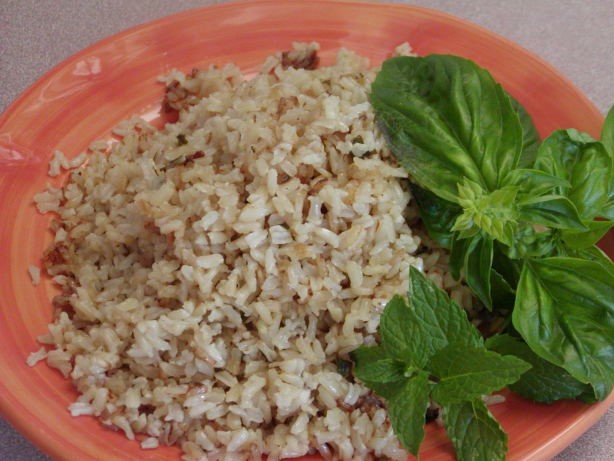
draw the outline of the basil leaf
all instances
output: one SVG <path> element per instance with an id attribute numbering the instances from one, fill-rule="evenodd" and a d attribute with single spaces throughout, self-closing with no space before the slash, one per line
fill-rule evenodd
<path id="1" fill-rule="evenodd" d="M 570 183 L 565 179 L 555 176 L 539 170 L 531 169 L 516 169 L 511 171 L 505 179 L 504 186 L 518 186 L 522 192 L 534 197 L 553 192 L 554 189 L 563 190 L 571 187 Z"/>
<path id="2" fill-rule="evenodd" d="M 481 302 L 486 306 L 488 310 L 492 310 L 491 285 L 491 271 L 493 255 L 493 240 L 487 236 L 478 235 L 472 239 L 466 254 L 464 268 L 465 278 L 468 285 Z"/>
<path id="3" fill-rule="evenodd" d="M 584 231 L 562 231 L 562 239 L 569 248 L 578 249 L 587 248 L 592 246 L 598 242 L 614 225 L 613 219 L 608 221 L 585 221 L 584 224 L 588 230 Z"/>
<path id="4" fill-rule="evenodd" d="M 513 355 L 531 364 L 532 368 L 523 374 L 518 381 L 507 386 L 508 388 L 521 396 L 537 402 L 548 403 L 563 399 L 574 399 L 587 392 L 592 393 L 592 388 L 574 378 L 562 368 L 548 362 L 535 354 L 525 342 L 506 334 L 490 337 L 486 342 L 487 348 L 504 355 Z"/>
<path id="5" fill-rule="evenodd" d="M 456 219 L 463 210 L 457 205 L 440 198 L 426 189 L 420 187 L 415 184 L 410 184 L 411 191 L 418 207 L 420 216 L 427 230 L 429 236 L 439 243 L 443 248 L 450 248 L 451 244 L 452 234 L 451 229 Z"/>
<path id="6" fill-rule="evenodd" d="M 455 280 L 459 280 L 465 265 L 466 254 L 472 241 L 471 239 L 461 239 L 454 235 L 452 243 L 449 260 L 449 265 L 448 269 Z"/>
<path id="7" fill-rule="evenodd" d="M 605 119 L 604 124 L 602 128 L 601 138 L 601 142 L 606 150 L 607 151 L 612 154 L 614 154 L 614 104 L 610 109 Z"/>
<path id="8" fill-rule="evenodd" d="M 609 394 L 614 384 L 614 299 L 614 275 L 603 268 L 598 262 L 566 257 L 552 257 L 539 260 L 526 260 L 523 269 L 517 290 L 517 295 L 512 317 L 514 326 L 535 353 L 552 363 L 563 368 L 579 381 L 592 384 L 598 399 L 603 399 Z"/>
<path id="9" fill-rule="evenodd" d="M 489 191 L 497 189 L 508 172 L 516 168 L 522 146 L 522 127 L 510 99 L 487 71 L 470 61 L 455 56 L 432 55 L 425 57 L 397 57 L 386 60 L 372 85 L 371 100 L 382 130 L 399 162 L 419 184 L 444 199 L 457 202 L 457 184 L 464 176 Z"/>
<path id="10" fill-rule="evenodd" d="M 362 381 L 369 382 L 387 383 L 402 380 L 404 377 L 405 366 L 402 362 L 389 358 L 384 349 L 380 346 L 367 347 L 361 346 L 349 355 L 355 363 L 354 375 Z"/>
<path id="11" fill-rule="evenodd" d="M 539 224 L 557 229 L 572 229 L 585 231 L 589 229 L 583 224 L 573 203 L 565 197 L 556 195 L 548 195 L 526 200 L 520 203 L 519 216 L 522 220 L 535 224 Z"/>
<path id="12" fill-rule="evenodd" d="M 429 403 L 430 384 L 425 373 L 419 373 L 405 382 L 401 390 L 390 399 L 387 407 L 389 416 L 394 432 L 402 446 L 409 452 L 417 457 L 419 448 L 424 436 L 425 413 Z"/>
<path id="13" fill-rule="evenodd" d="M 490 291 L 492 302 L 492 309 L 512 309 L 515 301 L 515 294 L 514 290 L 505 278 L 496 270 L 493 267 L 490 272 Z"/>
<path id="14" fill-rule="evenodd" d="M 518 168 L 528 168 L 533 165 L 537 151 L 541 142 L 539 134 L 533 123 L 532 119 L 523 106 L 514 98 L 508 94 L 510 98 L 512 105 L 518 116 L 522 127 L 522 138 L 523 140 L 521 154 L 518 164 Z"/>
<path id="15" fill-rule="evenodd" d="M 439 403 L 444 405 L 474 399 L 500 389 L 518 380 L 523 373 L 530 369 L 530 365 L 522 360 L 513 356 L 503 356 L 497 353 L 481 348 L 472 347 L 451 343 L 433 356 L 429 364 L 428 368 L 439 380 L 432 393 L 432 398 Z"/>
<path id="16" fill-rule="evenodd" d="M 506 186 L 487 194 L 477 183 L 464 179 L 463 183 L 458 185 L 458 200 L 463 209 L 463 213 L 458 217 L 451 231 L 458 231 L 459 238 L 471 238 L 481 231 L 506 244 L 510 245 L 513 240 L 516 228 L 517 212 L 515 201 L 519 188 L 512 186 Z"/>
<path id="17" fill-rule="evenodd" d="M 480 399 L 468 402 L 462 402 L 443 406 L 443 416 L 446 432 L 453 444 L 458 461 L 504 461 L 507 453 L 507 435 L 491 414 L 484 403 Z"/>
<path id="18" fill-rule="evenodd" d="M 505 252 L 509 249 L 499 242 L 494 242 L 493 253 L 493 261 L 492 263 L 493 269 L 503 277 L 511 287 L 516 287 L 522 267 L 522 262 L 510 259 Z"/>
<path id="19" fill-rule="evenodd" d="M 522 259 L 526 257 L 541 257 L 554 254 L 560 245 L 560 232 L 556 230 L 537 231 L 533 226 L 527 225 L 517 227 L 517 232 L 514 236 L 514 240 L 511 246 L 507 247 L 501 247 L 501 251 L 510 259 Z"/>
<path id="20" fill-rule="evenodd" d="M 601 265 L 603 269 L 607 271 L 614 277 L 614 264 L 610 258 L 599 248 L 596 246 L 591 246 L 593 247 L 579 249 L 579 250 L 572 249 L 568 252 L 568 256 L 594 261 Z"/>
<path id="21" fill-rule="evenodd" d="M 576 130 L 570 129 L 556 131 L 544 140 L 538 151 L 535 164 L 536 168 L 569 181 L 571 187 L 564 191 L 560 188 L 557 192 L 568 197 L 576 207 L 581 218 L 587 220 L 591 220 L 595 217 L 603 216 L 612 186 L 612 179 L 613 171 L 612 158 L 601 143 L 595 141 L 587 135 Z"/>

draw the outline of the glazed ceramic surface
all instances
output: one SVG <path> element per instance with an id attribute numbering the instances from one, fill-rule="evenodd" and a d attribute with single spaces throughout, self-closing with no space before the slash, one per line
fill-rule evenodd
<path id="1" fill-rule="evenodd" d="M 179 460 L 181 451 L 173 447 L 142 451 L 137 443 L 107 429 L 90 417 L 71 418 L 65 407 L 77 397 L 69 382 L 43 363 L 31 369 L 24 363 L 29 353 L 38 349 L 36 337 L 44 333 L 53 313 L 50 300 L 56 291 L 47 278 L 37 287 L 33 287 L 26 271 L 30 264 L 39 265 L 40 257 L 52 234 L 46 230 L 50 218 L 37 213 L 30 198 L 49 183 L 58 185 L 63 180 L 46 177 L 48 162 L 56 148 L 73 157 L 85 149 L 91 141 L 109 136 L 110 129 L 120 121 L 135 114 L 154 120 L 157 116 L 164 90 L 155 77 L 176 67 L 189 72 L 192 68 L 234 62 L 250 73 L 271 53 L 289 48 L 292 41 L 319 41 L 323 65 L 332 62 L 339 47 L 346 47 L 368 56 L 376 66 L 400 43 L 408 40 L 418 54 L 449 53 L 468 57 L 490 70 L 503 86 L 527 108 L 543 136 L 555 129 L 572 126 L 598 137 L 603 118 L 592 104 L 550 66 L 523 49 L 479 27 L 438 12 L 406 6 L 349 2 L 290 0 L 226 4 L 183 13 L 135 28 L 93 45 L 61 64 L 28 89 L 0 118 L 0 410 L 6 418 L 53 458 L 65 460 Z M 550 406 L 535 404 L 505 392 L 508 401 L 491 409 L 510 436 L 509 460 L 550 459 L 592 425 L 614 400 L 614 394 L 606 401 L 589 407 L 577 402 L 560 402 Z M 443 430 L 430 424 L 421 454 L 425 460 L 453 460 L 453 451 Z M 612 233 L 603 246 L 612 254 Z"/>

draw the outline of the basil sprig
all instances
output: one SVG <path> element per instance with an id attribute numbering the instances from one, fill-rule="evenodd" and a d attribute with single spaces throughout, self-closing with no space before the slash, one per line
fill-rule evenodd
<path id="1" fill-rule="evenodd" d="M 522 393 L 539 401 L 551 401 L 560 398 L 588 398 L 583 385 L 591 385 L 595 398 L 603 399 L 611 392 L 614 382 L 614 263 L 594 245 L 614 225 L 614 107 L 607 115 L 600 142 L 574 129 L 557 130 L 541 143 L 529 116 L 519 103 L 511 98 L 486 70 L 463 58 L 446 55 L 432 55 L 424 57 L 398 57 L 387 60 L 372 85 L 371 101 L 381 128 L 396 159 L 410 173 L 417 204 L 426 227 L 432 237 L 450 250 L 450 271 L 457 278 L 462 275 L 471 289 L 489 310 L 513 306 L 512 322 L 507 322 L 509 332 L 522 338 L 535 358 L 531 363 L 546 362 L 525 388 Z M 536 379 L 567 374 L 558 391 L 554 379 L 540 391 Z M 526 348 L 520 346 L 516 355 L 527 358 Z M 569 392 L 569 378 L 577 381 Z"/>
<path id="2" fill-rule="evenodd" d="M 478 331 L 469 321 L 465 312 L 413 266 L 410 270 L 410 289 L 407 302 L 402 296 L 394 296 L 384 309 L 380 322 L 379 330 L 381 344 L 369 347 L 361 346 L 350 355 L 355 363 L 354 375 L 388 401 L 388 412 L 394 431 L 402 445 L 412 454 L 417 455 L 424 436 L 425 413 L 431 399 L 441 404 L 446 430 L 461 461 L 478 459 L 503 460 L 507 451 L 507 436 L 487 409 L 481 397 L 516 381 L 532 366 L 513 355 L 502 355 L 486 348 Z"/>

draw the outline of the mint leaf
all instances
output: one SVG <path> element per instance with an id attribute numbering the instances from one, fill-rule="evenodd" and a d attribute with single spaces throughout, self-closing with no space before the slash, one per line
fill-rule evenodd
<path id="1" fill-rule="evenodd" d="M 475 399 L 499 389 L 518 380 L 523 373 L 530 369 L 530 365 L 522 360 L 512 356 L 503 356 L 497 353 L 488 351 L 483 348 L 469 347 L 458 344 L 450 344 L 436 353 L 431 359 L 428 368 L 439 380 L 433 391 L 432 396 L 434 400 L 441 404 L 448 404 Z"/>
<path id="2" fill-rule="evenodd" d="M 387 304 L 381 317 L 379 330 L 383 348 L 386 352 L 387 356 L 403 361 L 408 364 L 414 364 L 418 367 L 422 367 L 423 363 L 415 361 L 416 350 L 415 341 L 421 339 L 415 337 L 422 332 L 415 330 L 415 319 L 405 301 L 401 296 L 395 295 Z"/>
<path id="3" fill-rule="evenodd" d="M 563 369 L 546 361 L 534 353 L 524 341 L 505 334 L 490 337 L 486 342 L 487 348 L 504 355 L 513 355 L 531 364 L 532 368 L 523 374 L 517 382 L 507 385 L 509 389 L 523 397 L 542 403 L 550 403 L 562 399 L 574 399 L 584 393 L 592 393 L 591 387 L 578 381 Z"/>
<path id="4" fill-rule="evenodd" d="M 455 303 L 449 299 L 446 293 L 438 288 L 419 271 L 415 267 L 410 267 L 410 290 L 408 294 L 410 304 L 409 307 L 401 296 L 394 296 L 387 305 L 381 317 L 379 329 L 383 347 L 388 357 L 402 361 L 406 364 L 419 369 L 423 368 L 434 353 L 447 345 L 451 341 L 478 346 L 484 343 L 479 333 L 468 320 L 465 312 Z"/>
<path id="5" fill-rule="evenodd" d="M 398 381 L 404 378 L 405 367 L 403 363 L 397 360 L 387 357 L 384 350 L 381 346 L 367 347 L 363 346 L 351 352 L 351 359 L 356 363 L 354 373 L 356 377 L 365 382 L 386 383 Z"/>
<path id="6" fill-rule="evenodd" d="M 423 368 L 433 354 L 447 345 L 451 341 L 467 345 L 479 346 L 484 343 L 479 333 L 469 321 L 465 311 L 454 302 L 450 300 L 447 294 L 439 288 L 416 268 L 410 266 L 410 290 L 408 295 L 410 302 L 410 324 L 405 325 L 406 330 L 413 332 L 408 336 L 413 339 L 412 346 L 412 354 L 416 366 Z"/>
<path id="7" fill-rule="evenodd" d="M 443 406 L 443 418 L 446 431 L 453 444 L 458 461 L 505 461 L 507 449 L 507 435 L 491 414 L 484 403 L 480 399 L 468 402 L 460 402 Z"/>
<path id="8" fill-rule="evenodd" d="M 405 381 L 401 390 L 390 399 L 388 405 L 388 411 L 390 420 L 394 431 L 403 447 L 416 456 L 418 455 L 419 447 L 424 437 L 425 413 L 429 403 L 429 399 L 430 385 L 426 373 L 420 373 Z"/>

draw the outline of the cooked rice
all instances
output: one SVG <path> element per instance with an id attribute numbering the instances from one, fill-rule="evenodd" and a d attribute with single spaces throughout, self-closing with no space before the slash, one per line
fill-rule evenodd
<path id="1" fill-rule="evenodd" d="M 36 355 L 71 379 L 81 396 L 69 407 L 72 415 L 93 415 L 150 449 L 160 444 L 179 444 L 188 460 L 248 460 L 267 454 L 269 461 L 319 452 L 325 459 L 366 460 L 382 457 L 398 460 L 407 458 L 392 431 L 382 404 L 366 387 L 337 373 L 336 362 L 361 344 L 375 344 L 381 310 L 393 294 L 405 294 L 410 264 L 422 269 L 465 307 L 471 304 L 470 294 L 446 272 L 447 255 L 431 249 L 423 260 L 417 253 L 424 246 L 406 222 L 412 218 L 405 170 L 396 166 L 375 126 L 367 95 L 375 73 L 366 59 L 341 49 L 334 65 L 310 70 L 296 67 L 313 67 L 317 45 L 295 45 L 291 53 L 269 57 L 256 77 L 247 81 L 234 64 L 185 75 L 176 71 L 167 76 L 166 109 L 180 109 L 179 120 L 159 131 L 140 118 L 123 123 L 115 131 L 122 139 L 110 147 L 105 141 L 92 144 L 87 164 L 73 173 L 62 189 L 50 187 L 35 199 L 40 212 L 57 212 L 54 243 L 43 256 L 46 271 L 63 291 L 53 301 L 57 313 L 43 341 L 51 350 Z M 74 164 L 57 154 L 50 174 Z M 396 51 L 410 52 L 408 45 Z"/>
<path id="2" fill-rule="evenodd" d="M 40 284 L 40 270 L 41 269 L 36 266 L 30 265 L 28 268 L 28 274 L 29 274 L 33 284 L 34 285 L 36 286 Z"/>

